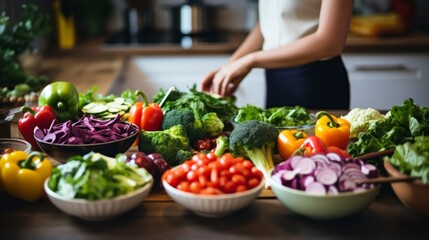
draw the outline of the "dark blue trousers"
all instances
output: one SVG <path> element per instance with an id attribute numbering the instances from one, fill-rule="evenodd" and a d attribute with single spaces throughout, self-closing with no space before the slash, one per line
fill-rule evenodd
<path id="1" fill-rule="evenodd" d="M 267 87 L 266 108 L 282 106 L 294 106 L 298 105 L 310 109 L 349 109 L 350 105 L 350 89 L 347 71 L 343 63 L 341 55 L 327 60 L 315 62 L 296 67 L 277 69 L 266 69 L 265 74 Z"/>

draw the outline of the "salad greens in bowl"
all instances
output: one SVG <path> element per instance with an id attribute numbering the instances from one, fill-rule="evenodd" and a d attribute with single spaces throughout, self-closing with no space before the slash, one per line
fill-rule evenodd
<path id="1" fill-rule="evenodd" d="M 82 156 L 75 156 L 68 159 L 67 163 L 56 166 L 53 170 L 51 177 L 46 180 L 44 186 L 46 192 L 51 202 L 61 210 L 68 214 L 85 220 L 94 221 L 99 221 L 113 218 L 130 210 L 140 204 L 145 197 L 149 194 L 153 183 L 153 177 L 143 168 L 139 168 L 125 164 L 126 155 L 120 154 L 115 158 L 108 157 L 99 153 L 92 152 Z"/>
<path id="2" fill-rule="evenodd" d="M 276 107 L 265 109 L 260 108 L 253 105 L 249 104 L 239 109 L 237 115 L 232 117 L 231 122 L 234 127 L 243 122 L 250 120 L 257 120 L 261 122 L 268 123 L 274 125 L 279 131 L 286 130 L 301 130 L 310 135 L 314 135 L 315 125 L 317 120 L 314 114 L 308 112 L 304 107 L 298 106 L 288 106 Z"/>

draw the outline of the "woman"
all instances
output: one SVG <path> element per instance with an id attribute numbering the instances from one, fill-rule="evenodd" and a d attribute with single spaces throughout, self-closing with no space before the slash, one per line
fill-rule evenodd
<path id="1" fill-rule="evenodd" d="M 259 0 L 259 21 L 240 46 L 235 52 L 228 63 L 205 76 L 200 85 L 202 90 L 224 96 L 231 96 L 252 68 L 264 68 L 267 86 L 267 93 L 266 108 L 278 106 L 290 106 L 299 105 L 311 109 L 349 109 L 350 95 L 348 76 L 340 55 L 345 43 L 353 7 L 353 0 Z"/>

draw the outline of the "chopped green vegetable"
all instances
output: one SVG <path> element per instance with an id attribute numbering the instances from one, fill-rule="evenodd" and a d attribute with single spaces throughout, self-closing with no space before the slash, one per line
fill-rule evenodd
<path id="1" fill-rule="evenodd" d="M 394 153 L 391 157 L 386 159 L 393 165 L 396 166 L 398 170 L 402 173 L 407 175 L 421 177 L 422 182 L 429 185 L 429 136 L 419 136 L 415 138 L 415 143 L 407 142 L 401 145 L 397 145 Z"/>
<path id="2" fill-rule="evenodd" d="M 166 130 L 160 131 L 141 131 L 139 137 L 138 150 L 147 154 L 156 153 L 161 154 L 170 166 L 175 166 L 180 164 L 190 156 L 187 152 L 190 152 L 189 140 L 186 134 L 186 128 L 182 125 L 175 125 Z"/>
<path id="3" fill-rule="evenodd" d="M 238 113 L 233 120 L 237 123 L 241 123 L 250 120 L 257 120 L 261 122 L 269 123 L 277 127 L 295 126 L 299 126 L 304 125 L 315 123 L 315 119 L 309 114 L 305 108 L 299 106 L 289 107 L 291 106 L 276 107 L 270 108 L 265 110 L 250 104 L 238 109 Z"/>
<path id="4" fill-rule="evenodd" d="M 220 96 L 211 94 L 206 92 L 199 91 L 196 89 L 196 85 L 193 85 L 189 92 L 182 92 L 178 90 L 171 92 L 168 98 L 162 107 L 164 114 L 169 111 L 174 109 L 178 109 L 187 108 L 193 110 L 196 118 L 200 119 L 207 113 L 212 112 L 216 112 L 218 116 L 223 122 L 230 121 L 233 116 L 237 113 L 238 107 L 234 103 L 236 100 L 230 97 L 222 98 Z M 166 93 L 165 89 L 160 89 L 153 98 L 153 101 L 159 104 L 163 98 Z"/>
<path id="5" fill-rule="evenodd" d="M 210 113 L 206 113 L 202 118 L 202 122 L 204 130 L 207 134 L 210 137 L 214 137 L 219 135 L 223 130 L 225 125 L 215 112 L 208 112 Z"/>
<path id="6" fill-rule="evenodd" d="M 91 152 L 83 156 L 76 156 L 69 158 L 65 164 L 59 165 L 54 168 L 49 183 L 49 188 L 53 191 L 67 198 L 71 199 L 75 198 L 91 200 L 108 199 L 131 192 L 142 187 L 151 181 L 151 175 L 143 168 L 138 168 L 127 165 L 125 162 L 117 160 L 122 157 L 113 158 L 105 156 L 99 153 Z"/>
<path id="7" fill-rule="evenodd" d="M 265 180 L 267 185 L 270 178 L 270 173 L 274 166 L 272 155 L 275 148 L 277 139 L 279 132 L 273 125 L 254 120 L 249 120 L 238 125 L 231 133 L 229 139 L 229 147 L 233 154 L 237 156 L 248 157 L 254 164 L 264 175 Z"/>
<path id="8" fill-rule="evenodd" d="M 206 133 L 203 128 L 201 121 L 195 117 L 194 112 L 190 109 L 182 108 L 184 109 L 174 109 L 169 111 L 164 115 L 162 125 L 162 129 L 165 130 L 171 128 L 171 127 L 179 124 L 184 126 L 186 130 L 186 133 L 189 139 L 190 144 L 193 145 L 197 140 L 202 139 L 206 137 Z"/>

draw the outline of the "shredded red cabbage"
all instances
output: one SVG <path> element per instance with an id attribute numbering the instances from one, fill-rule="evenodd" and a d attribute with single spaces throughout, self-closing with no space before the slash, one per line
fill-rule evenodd
<path id="1" fill-rule="evenodd" d="M 127 122 L 122 121 L 121 117 L 119 114 L 113 119 L 103 120 L 95 118 L 94 116 L 84 116 L 74 123 L 70 120 L 63 123 L 56 123 L 54 120 L 48 129 L 41 129 L 36 127 L 34 133 L 36 138 L 47 142 L 59 144 L 92 144 L 109 142 L 125 138 L 136 133 L 139 130 L 135 126 Z"/>

